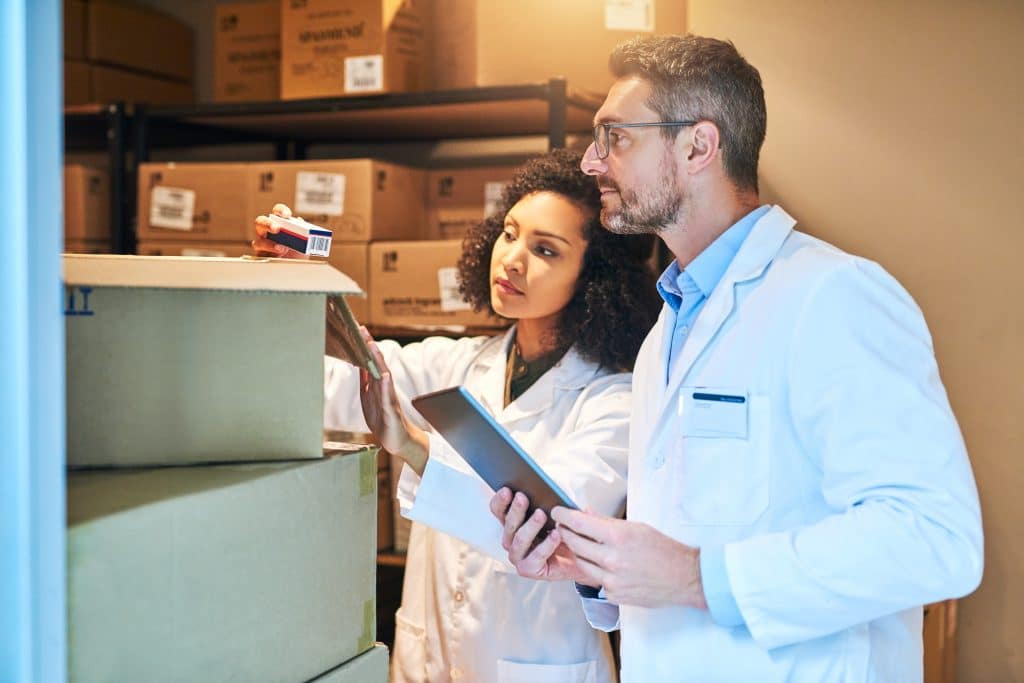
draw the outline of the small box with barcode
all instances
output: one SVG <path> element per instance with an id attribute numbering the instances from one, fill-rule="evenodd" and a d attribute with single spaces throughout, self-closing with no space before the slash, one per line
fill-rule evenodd
<path id="1" fill-rule="evenodd" d="M 322 456 L 323 386 L 327 296 L 363 294 L 354 281 L 325 262 L 290 259 L 263 259 L 64 255 L 67 404 L 67 462 L 70 467 L 176 465 L 209 462 L 318 458 Z"/>
<path id="2" fill-rule="evenodd" d="M 272 224 L 277 228 L 277 232 L 266 232 L 266 238 L 274 242 L 290 248 L 305 255 L 326 257 L 330 255 L 332 236 L 331 231 L 295 218 L 287 218 L 270 213 L 269 218 Z"/>

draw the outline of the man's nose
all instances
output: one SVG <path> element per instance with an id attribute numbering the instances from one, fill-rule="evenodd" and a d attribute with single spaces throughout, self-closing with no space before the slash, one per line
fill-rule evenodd
<path id="1" fill-rule="evenodd" d="M 580 166 L 581 170 L 586 174 L 592 176 L 602 175 L 607 172 L 607 165 L 604 160 L 598 158 L 598 156 L 595 143 L 592 142 L 587 148 L 582 158 Z"/>

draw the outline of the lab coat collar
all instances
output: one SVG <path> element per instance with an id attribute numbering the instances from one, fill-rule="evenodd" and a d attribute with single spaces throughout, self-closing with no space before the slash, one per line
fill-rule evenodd
<path id="1" fill-rule="evenodd" d="M 503 406 L 505 372 L 508 352 L 515 335 L 515 325 L 505 333 L 502 343 L 489 345 L 487 353 L 480 357 L 479 367 L 484 376 L 483 385 L 486 389 L 482 398 L 485 405 L 494 415 L 502 415 L 502 422 L 509 422 L 538 414 L 550 408 L 553 403 L 556 392 L 580 390 L 601 372 L 596 364 L 583 358 L 574 346 L 547 372 L 519 397 L 507 406 Z"/>
<path id="2" fill-rule="evenodd" d="M 682 384 L 696 361 L 734 310 L 736 286 L 758 278 L 773 260 L 797 222 L 780 207 L 774 206 L 757 221 L 719 283 L 701 310 L 681 351 L 679 359 L 666 387 L 658 414 L 663 416 L 672 403 L 671 399 Z M 659 358 L 661 363 L 667 362 L 668 346 L 672 333 L 671 325 L 665 323 L 663 329 Z"/>

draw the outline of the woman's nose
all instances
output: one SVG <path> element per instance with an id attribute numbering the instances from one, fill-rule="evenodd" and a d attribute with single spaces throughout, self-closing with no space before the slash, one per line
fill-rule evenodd
<path id="1" fill-rule="evenodd" d="M 607 171 L 607 165 L 604 160 L 598 158 L 598 156 L 595 143 L 591 143 L 587 148 L 582 158 L 580 166 L 581 170 L 586 174 L 591 176 L 602 175 Z"/>

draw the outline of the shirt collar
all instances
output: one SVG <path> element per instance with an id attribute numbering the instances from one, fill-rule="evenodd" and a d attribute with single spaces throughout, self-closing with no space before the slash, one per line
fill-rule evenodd
<path id="1" fill-rule="evenodd" d="M 718 284 L 745 240 L 758 220 L 771 209 L 770 205 L 763 205 L 747 214 L 728 229 L 694 259 L 684 270 L 680 270 L 677 262 L 673 261 L 660 277 L 657 284 L 658 291 L 669 306 L 678 311 L 682 293 L 690 282 L 694 283 L 706 299 Z"/>

